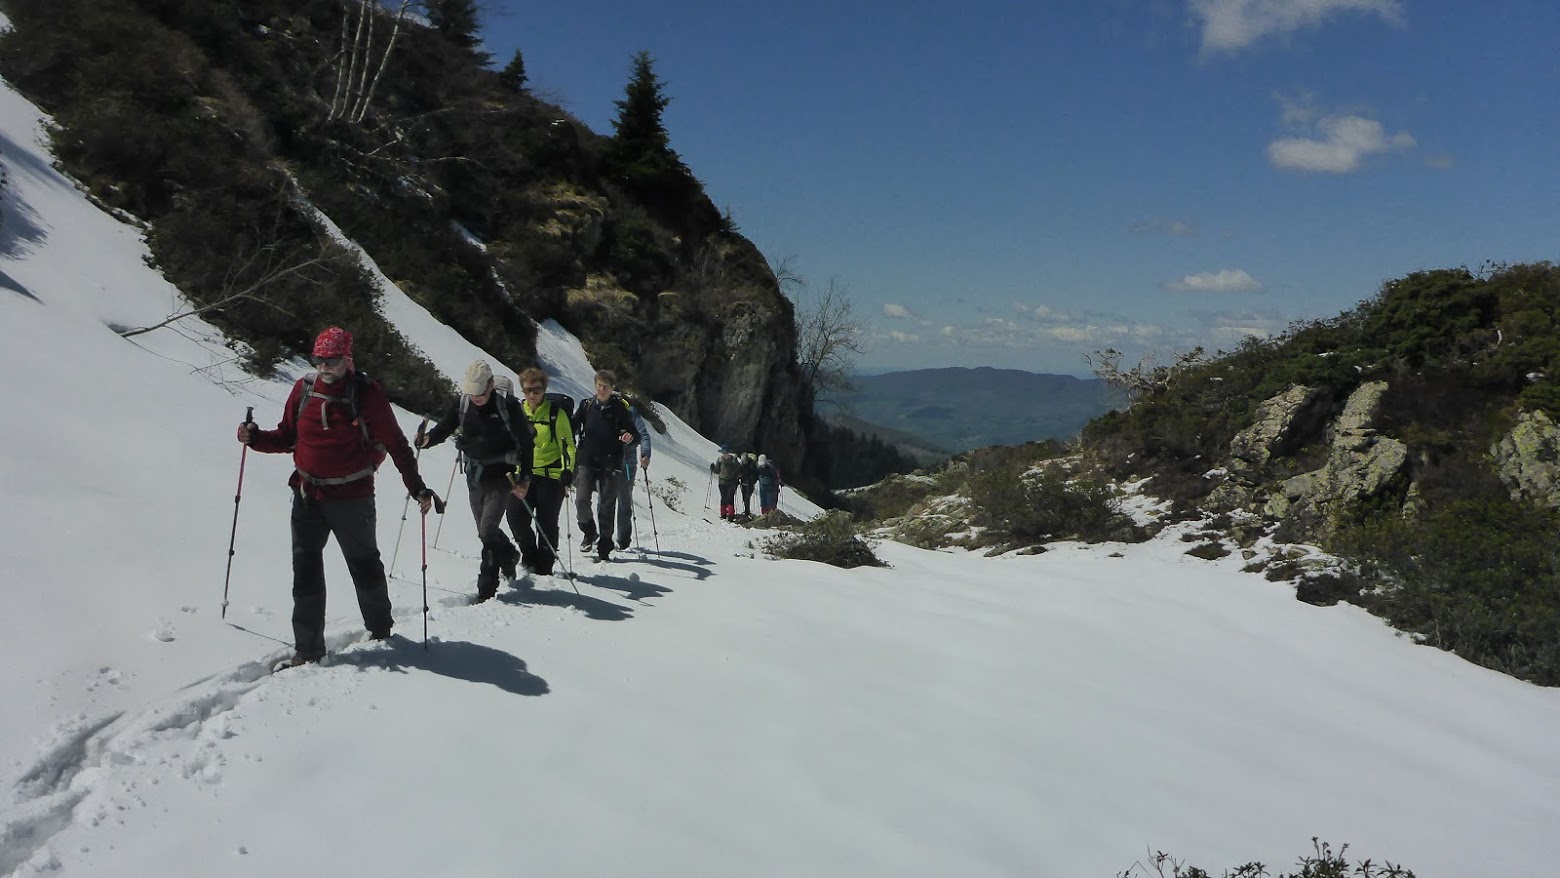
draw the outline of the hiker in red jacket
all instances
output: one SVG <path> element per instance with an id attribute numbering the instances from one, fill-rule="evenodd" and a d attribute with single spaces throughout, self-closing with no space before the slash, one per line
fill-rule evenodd
<path id="1" fill-rule="evenodd" d="M 276 430 L 261 430 L 250 422 L 238 426 L 237 440 L 262 453 L 292 453 L 295 469 L 288 483 L 294 493 L 291 513 L 295 654 L 289 665 L 319 661 L 326 653 L 324 634 L 326 607 L 323 549 L 331 534 L 337 538 L 353 580 L 362 617 L 372 639 L 388 639 L 393 622 L 385 572 L 375 539 L 374 472 L 387 453 L 394 461 L 405 486 L 426 515 L 434 498 L 419 474 L 416 459 L 380 384 L 353 369 L 351 333 L 333 325 L 319 334 L 312 351 L 317 373 L 304 376 L 294 385 Z"/>

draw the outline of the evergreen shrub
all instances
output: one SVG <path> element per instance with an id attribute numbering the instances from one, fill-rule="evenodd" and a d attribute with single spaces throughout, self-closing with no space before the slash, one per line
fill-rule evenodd
<path id="1" fill-rule="evenodd" d="M 782 532 L 761 542 L 759 547 L 765 552 L 777 558 L 816 561 L 847 569 L 865 566 L 888 566 L 876 556 L 869 545 L 858 536 L 850 515 L 841 511 L 833 511 L 798 525 L 788 532 Z"/>

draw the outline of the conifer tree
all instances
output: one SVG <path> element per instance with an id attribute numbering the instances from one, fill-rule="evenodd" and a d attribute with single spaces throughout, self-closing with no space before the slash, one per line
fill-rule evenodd
<path id="1" fill-rule="evenodd" d="M 482 42 L 479 33 L 478 8 L 476 0 L 426 0 L 426 10 L 429 23 L 452 43 L 464 49 L 474 49 Z"/>
<path id="2" fill-rule="evenodd" d="M 516 49 L 511 60 L 499 74 L 500 80 L 506 87 L 517 93 L 523 91 L 527 81 L 527 76 L 521 51 L 520 49 Z"/>
<path id="3" fill-rule="evenodd" d="M 670 100 L 653 68 L 653 59 L 647 51 L 640 51 L 634 56 L 631 78 L 625 90 L 625 97 L 614 102 L 619 112 L 613 123 L 614 135 L 611 153 L 623 170 L 629 173 L 661 170 L 677 161 L 669 146 L 669 136 L 662 119 L 662 114 Z"/>

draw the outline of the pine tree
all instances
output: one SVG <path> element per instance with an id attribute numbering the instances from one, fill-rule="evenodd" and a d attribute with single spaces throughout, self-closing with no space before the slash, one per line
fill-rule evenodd
<path id="1" fill-rule="evenodd" d="M 464 49 L 474 49 L 482 42 L 479 33 L 478 9 L 476 0 L 427 0 L 426 9 L 429 23 L 452 43 Z"/>
<path id="2" fill-rule="evenodd" d="M 516 49 L 512 59 L 506 67 L 499 74 L 500 80 L 506 87 L 517 93 L 523 91 L 527 81 L 527 76 L 521 51 Z"/>
<path id="3" fill-rule="evenodd" d="M 647 170 L 664 168 L 669 158 L 676 160 L 669 146 L 669 136 L 662 119 L 662 114 L 670 100 L 653 68 L 653 59 L 647 51 L 640 51 L 634 56 L 632 74 L 623 99 L 614 102 L 619 114 L 613 123 L 614 129 L 613 155 L 625 169 L 637 167 Z"/>

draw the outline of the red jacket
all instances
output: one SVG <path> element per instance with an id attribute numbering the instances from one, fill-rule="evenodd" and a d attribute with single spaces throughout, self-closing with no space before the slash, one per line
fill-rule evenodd
<path id="1" fill-rule="evenodd" d="M 341 398 L 339 402 L 311 396 L 305 403 L 299 419 L 298 401 L 304 392 L 304 379 L 296 382 L 284 408 L 281 421 L 275 430 L 253 430 L 249 446 L 261 453 L 292 453 L 296 468 L 288 485 L 305 490 L 313 499 L 330 500 L 358 498 L 374 495 L 373 474 L 341 484 L 321 485 L 305 480 L 303 473 L 318 479 L 335 479 L 376 468 L 382 458 L 375 446 L 381 446 L 395 464 L 408 491 L 415 497 L 427 487 L 419 474 L 415 455 L 399 424 L 380 383 L 364 378 L 359 388 L 358 412 L 369 437 L 365 443 L 364 430 L 351 418 L 351 408 L 346 399 L 350 383 L 358 378 L 351 371 L 340 383 L 326 384 L 316 382 L 315 392 Z"/>

